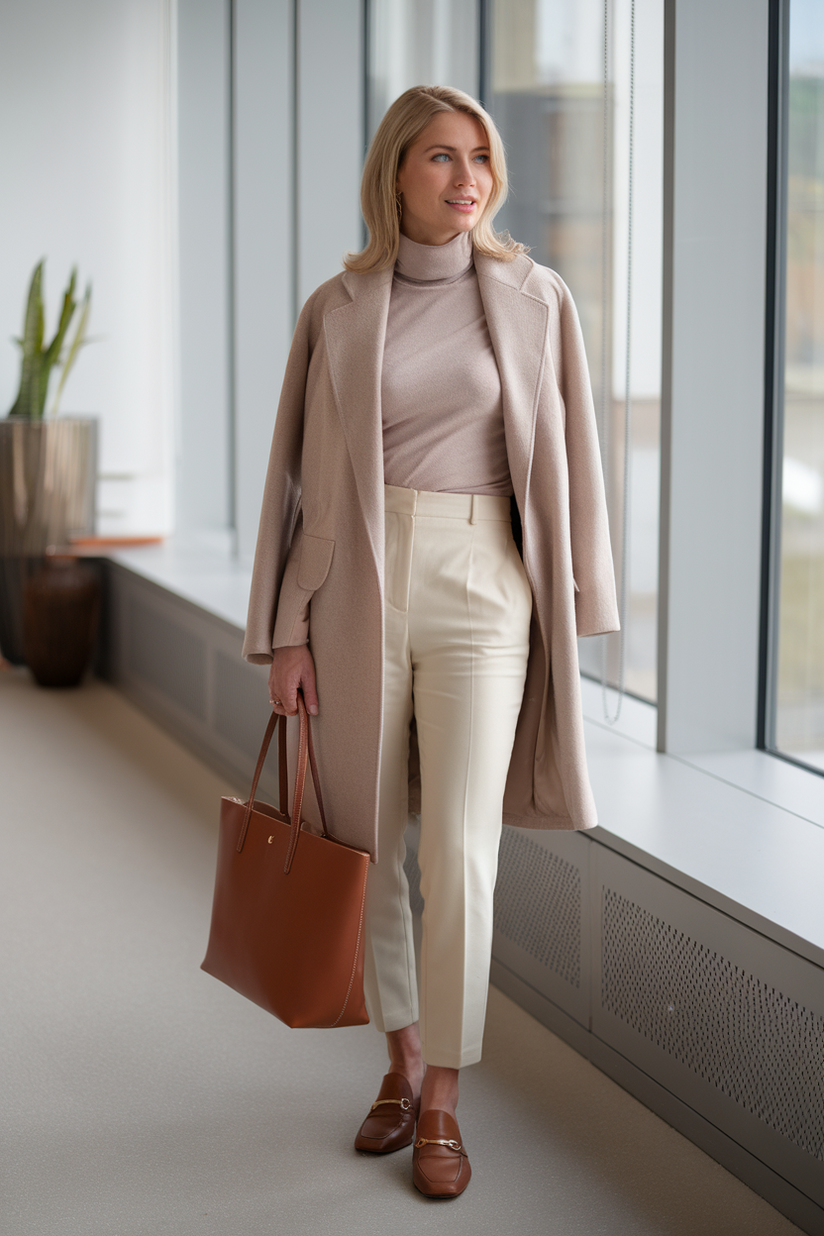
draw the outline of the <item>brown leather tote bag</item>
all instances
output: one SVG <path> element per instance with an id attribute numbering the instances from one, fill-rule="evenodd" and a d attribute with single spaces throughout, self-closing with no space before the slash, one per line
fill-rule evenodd
<path id="1" fill-rule="evenodd" d="M 209 944 L 201 968 L 292 1027 L 326 1028 L 367 1024 L 363 993 L 363 922 L 369 855 L 337 841 L 328 834 L 308 714 L 299 694 L 299 745 L 292 815 L 288 815 L 286 743 L 286 717 L 271 716 L 262 743 L 248 803 L 227 796 L 222 799 L 216 878 Z M 279 720 L 279 810 L 255 798 L 259 776 Z M 323 826 L 322 837 L 302 829 L 301 815 L 308 756 Z"/>

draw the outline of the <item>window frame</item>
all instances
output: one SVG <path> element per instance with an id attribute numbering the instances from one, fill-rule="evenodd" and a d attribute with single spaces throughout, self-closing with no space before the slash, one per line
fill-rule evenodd
<path id="1" fill-rule="evenodd" d="M 765 298 L 764 439 L 761 626 L 759 652 L 759 686 L 757 748 L 771 754 L 779 754 L 775 749 L 775 724 L 777 669 L 777 645 L 780 589 L 781 496 L 781 463 L 783 456 L 783 390 L 786 263 L 784 236 L 786 213 L 786 170 L 787 76 L 789 5 L 785 0 L 770 0 L 767 211 L 767 257 Z"/>
<path id="2" fill-rule="evenodd" d="M 780 627 L 782 528 L 782 478 L 784 454 L 784 388 L 786 319 L 789 114 L 789 56 L 791 0 L 770 0 L 769 118 L 767 272 L 765 307 L 764 519 L 762 532 L 763 560 L 759 670 L 759 707 L 756 746 L 762 751 L 819 778 L 824 777 L 824 770 L 780 749 L 777 744 L 778 650 Z"/>

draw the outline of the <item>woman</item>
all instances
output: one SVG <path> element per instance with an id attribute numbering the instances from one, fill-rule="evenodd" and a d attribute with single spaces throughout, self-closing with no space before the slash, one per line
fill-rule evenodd
<path id="1" fill-rule="evenodd" d="M 400 97 L 384 116 L 366 159 L 361 197 L 370 243 L 310 297 L 300 316 L 284 380 L 264 498 L 244 653 L 250 662 L 270 663 L 270 700 L 278 714 L 294 715 L 299 688 L 313 717 L 328 813 L 338 839 L 370 851 L 364 983 L 369 1017 L 386 1036 L 391 1068 L 355 1140 L 356 1148 L 384 1154 L 414 1142 L 412 1178 L 428 1197 L 458 1196 L 471 1173 L 455 1115 L 459 1069 L 480 1059 L 491 949 L 492 905 L 501 822 L 537 828 L 588 828 L 596 822 L 585 762 L 575 637 L 617 629 L 616 603 L 598 447 L 587 368 L 575 309 L 564 282 L 491 227 L 507 186 L 502 142 L 489 115 L 468 95 L 443 87 L 415 87 Z M 419 1005 L 402 837 L 410 805 L 421 812 L 419 859 L 424 902 Z M 409 771 L 420 764 L 420 805 L 408 796 Z M 514 542 L 511 515 L 522 534 L 521 555 Z"/>

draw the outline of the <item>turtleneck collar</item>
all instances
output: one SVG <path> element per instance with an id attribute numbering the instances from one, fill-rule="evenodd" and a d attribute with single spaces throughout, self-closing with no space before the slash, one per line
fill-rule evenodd
<path id="1" fill-rule="evenodd" d="M 445 245 L 426 245 L 415 242 L 402 234 L 399 238 L 399 248 L 395 271 L 396 275 L 413 282 L 453 281 L 463 275 L 473 266 L 473 251 L 472 238 L 470 232 L 461 232 Z"/>

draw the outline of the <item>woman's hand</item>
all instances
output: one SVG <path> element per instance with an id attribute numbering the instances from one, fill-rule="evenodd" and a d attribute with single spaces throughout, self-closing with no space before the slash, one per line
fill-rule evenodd
<path id="1" fill-rule="evenodd" d="M 275 649 L 268 679 L 270 701 L 277 715 L 294 716 L 297 712 L 297 690 L 302 690 L 307 711 L 312 716 L 319 714 L 314 661 L 307 645 L 279 647 Z"/>

